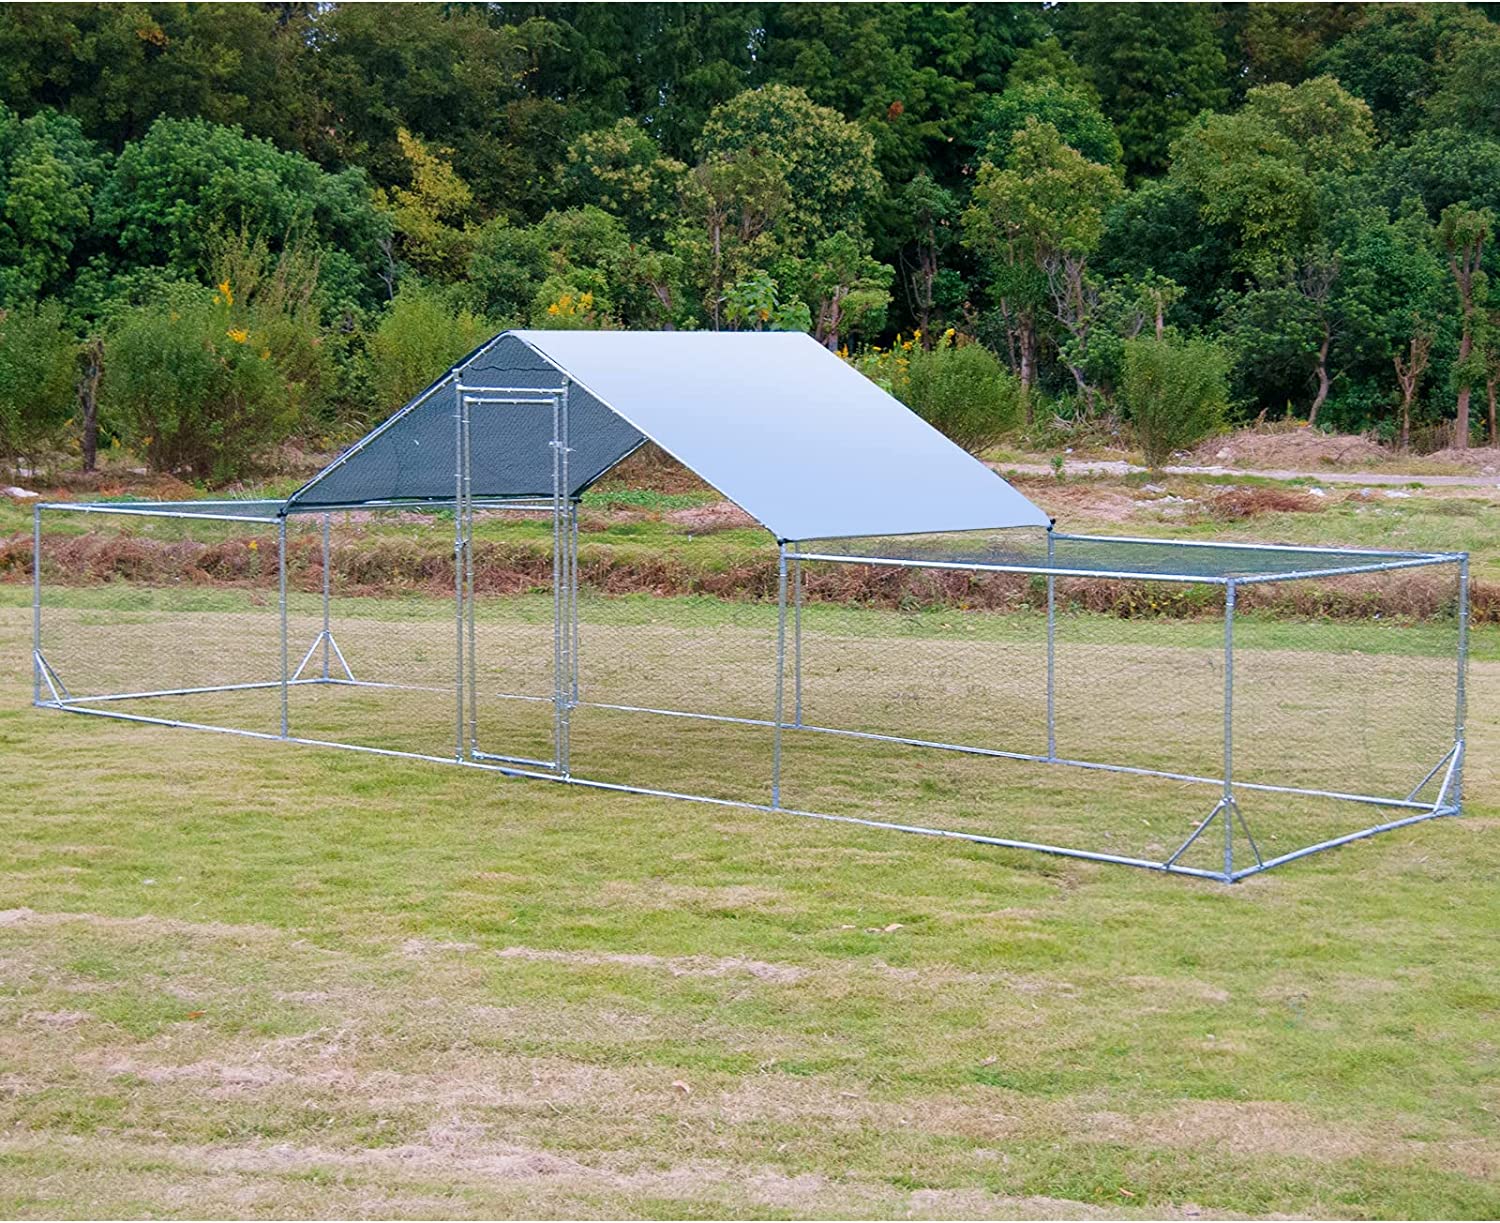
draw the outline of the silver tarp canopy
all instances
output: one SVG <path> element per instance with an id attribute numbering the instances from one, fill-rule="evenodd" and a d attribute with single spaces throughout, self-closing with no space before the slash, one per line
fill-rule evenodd
<path id="1" fill-rule="evenodd" d="M 1048 516 L 1011 486 L 810 337 L 799 333 L 524 331 L 505 332 L 470 356 L 291 498 L 288 510 L 406 499 L 444 500 L 453 498 L 455 382 L 466 386 L 557 387 L 563 375 L 570 381 L 570 493 L 576 495 L 647 438 L 656 443 L 784 540 L 1048 525 Z M 539 496 L 552 494 L 551 417 L 536 406 L 476 405 L 473 411 L 473 491 L 476 496 Z"/>

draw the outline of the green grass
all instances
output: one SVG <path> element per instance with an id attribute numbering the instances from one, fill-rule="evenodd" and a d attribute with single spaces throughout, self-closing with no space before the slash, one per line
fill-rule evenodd
<path id="1" fill-rule="evenodd" d="M 1500 1079 L 1494 876 L 1500 864 L 1500 668 L 1490 630 L 1475 633 L 1468 813 L 1322 855 L 1235 887 L 748 811 L 581 790 L 429 764 L 157 728 L 29 709 L 27 591 L 0 586 L 0 751 L 10 768 L 0 944 L 0 1212 L 16 1215 L 790 1216 L 1271 1214 L 1492 1217 L 1500 1210 Z M 1167 844 L 1203 812 L 1205 790 L 795 735 L 785 761 L 788 802 L 1028 835 L 1092 835 L 1113 846 Z M 1034 724 L 1037 617 L 880 612 L 808 608 L 808 700 L 832 717 L 1007 736 Z M 1303 733 L 1247 741 L 1245 768 L 1286 769 L 1343 755 L 1374 774 L 1416 753 L 1414 720 L 1371 707 L 1354 740 L 1323 711 L 1443 661 L 1429 628 L 1245 619 L 1245 718 L 1295 723 Z M 1069 617 L 1062 687 L 1062 733 L 1095 751 L 1214 751 L 1214 625 Z M 129 591 L 64 591 L 48 606 L 51 639 L 104 679 L 253 673 L 275 655 L 274 611 L 243 590 Z M 775 609 L 709 600 L 618 599 L 590 605 L 584 646 L 594 687 L 757 706 Z M 578 711 L 574 766 L 593 775 L 758 794 L 765 784 L 766 730 Z M 440 600 L 338 600 L 334 626 L 354 664 L 440 680 L 453 621 Z M 452 696 L 296 689 L 293 733 L 366 735 L 419 750 L 451 750 Z M 489 605 L 479 627 L 486 675 L 534 680 L 549 602 L 530 596 Z M 1345 814 L 1246 800 L 1255 827 L 1280 844 Z M 481 733 L 503 751 L 546 728 L 510 702 L 483 704 Z M 210 696 L 170 706 L 233 719 L 275 717 L 274 698 Z M 316 631 L 316 607 L 300 595 L 292 608 L 298 641 Z M 1312 652 L 1329 632 L 1339 655 Z"/>
<path id="2" fill-rule="evenodd" d="M 1500 974 L 1493 955 L 1500 820 L 1500 632 L 1474 633 L 1466 818 L 1403 829 L 1226 889 L 1204 882 L 758 813 L 594 792 L 409 761 L 104 721 L 29 709 L 29 587 L 0 583 L 0 756 L 8 768 L 0 961 L 0 1213 L 22 1215 L 758 1216 L 1294 1214 L 1351 1217 L 1494 1217 L 1500 1210 Z M 1442 626 L 1280 620 L 1249 613 L 1239 622 L 1243 770 L 1365 785 L 1406 777 L 1436 728 L 1414 718 L 1450 680 Z M 788 804 L 1142 853 L 1175 843 L 1203 811 L 1205 789 L 943 755 L 827 736 L 791 736 L 783 776 Z M 1011 745 L 1037 728 L 1039 617 L 815 605 L 806 608 L 809 719 Z M 1219 625 L 1213 620 L 1123 620 L 1069 613 L 1060 627 L 1062 746 L 1081 755 L 1210 768 L 1217 744 Z M 63 672 L 115 685 L 275 674 L 275 598 L 241 589 L 116 586 L 49 590 L 49 643 Z M 592 689 L 764 716 L 775 615 L 767 603 L 625 597 L 587 604 L 584 652 Z M 335 632 L 362 674 L 436 688 L 426 695 L 304 687 L 293 694 L 293 733 L 441 754 L 452 751 L 451 604 L 415 597 L 335 600 Z M 1070 530 L 1472 551 L 1480 579 L 1500 568 L 1500 508 L 1478 492 L 1352 502 L 1236 523 L 1070 521 Z M 573 763 L 591 776 L 765 801 L 766 730 L 579 710 Z M 583 534 L 588 548 L 722 569 L 771 554 L 762 531 L 697 534 L 660 516 L 708 498 L 617 490 L 589 494 L 586 509 L 633 511 Z M 487 677 L 545 686 L 550 597 L 487 602 L 479 621 Z M 1353 826 L 1348 808 L 1246 798 L 1246 816 L 1273 850 Z M 276 730 L 275 693 L 148 700 L 122 709 Z M 480 736 L 497 751 L 546 751 L 547 708 L 485 701 Z M 317 632 L 317 602 L 293 592 L 295 641 Z M 29 535 L 30 510 L 0 501 L 0 534 Z M 1213 482 L 1171 480 L 1172 492 L 1201 497 Z M 59 514 L 48 530 L 100 529 Z M 510 525 L 544 543 L 550 523 Z"/>

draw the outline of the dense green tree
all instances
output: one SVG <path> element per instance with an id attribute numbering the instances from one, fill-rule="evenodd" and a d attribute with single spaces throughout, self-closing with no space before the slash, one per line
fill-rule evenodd
<path id="1" fill-rule="evenodd" d="M 1473 387 L 1484 380 L 1483 353 L 1476 349 L 1476 341 L 1486 322 L 1488 305 L 1487 278 L 1483 268 L 1484 248 L 1494 229 L 1493 215 L 1487 210 L 1469 208 L 1456 204 L 1445 209 L 1438 225 L 1437 238 L 1447 260 L 1457 298 L 1460 323 L 1460 342 L 1451 377 L 1456 403 L 1453 446 L 1467 448 L 1470 428 L 1470 405 Z"/>
<path id="2" fill-rule="evenodd" d="M 1139 4 L 1084 4 L 1064 7 L 1059 14 L 1066 44 L 1090 75 L 1123 145 L 1125 166 L 1132 175 L 1156 174 L 1167 167 L 1171 141 L 1201 110 L 1222 108 L 1229 100 L 1227 61 L 1215 28 L 1216 10 L 1212 5 L 1143 3 Z"/>
<path id="3" fill-rule="evenodd" d="M 1391 427 L 1391 407 L 1401 401 L 1400 377 L 1391 377 L 1398 356 L 1409 362 L 1413 346 L 1430 345 L 1446 305 L 1446 283 L 1436 246 L 1435 231 L 1418 201 L 1408 201 L 1394 218 L 1378 206 L 1352 205 L 1342 210 L 1334 228 L 1341 267 L 1332 298 L 1336 371 L 1330 406 L 1339 428 Z M 1409 433 L 1410 413 L 1420 381 L 1420 374 L 1395 430 L 1403 446 Z"/>
<path id="4" fill-rule="evenodd" d="M 771 227 L 791 208 L 791 190 L 780 162 L 758 149 L 747 149 L 708 157 L 686 177 L 683 196 L 683 220 L 669 236 L 670 245 L 694 283 L 700 286 L 704 317 L 715 330 L 722 324 L 725 288 L 771 262 L 783 249 Z"/>
<path id="5" fill-rule="evenodd" d="M 1464 42 L 1494 38 L 1495 31 L 1477 9 L 1464 5 L 1399 3 L 1362 6 L 1360 23 L 1316 61 L 1317 70 L 1333 76 L 1370 106 L 1378 128 L 1384 138 L 1405 138 L 1424 123 L 1424 103 L 1441 89 L 1446 68 Z"/>
<path id="6" fill-rule="evenodd" d="M 1001 94 L 989 97 L 980 104 L 970 137 L 976 149 L 976 160 L 1002 164 L 1008 154 L 1012 137 L 1030 118 L 1047 123 L 1057 130 L 1065 142 L 1090 160 L 1118 168 L 1123 157 L 1120 142 L 1111 124 L 1088 93 L 1077 87 L 1057 80 L 1044 79 L 1013 84 Z"/>
<path id="7" fill-rule="evenodd" d="M 0 106 L 0 305 L 23 302 L 42 294 L 57 293 L 64 288 L 76 250 L 85 239 L 91 224 L 94 196 L 105 171 L 105 160 L 95 145 L 84 136 L 76 119 L 45 110 L 23 121 Z"/>
<path id="8" fill-rule="evenodd" d="M 431 150 L 404 129 L 398 131 L 398 142 L 409 165 L 409 185 L 393 187 L 381 193 L 379 205 L 390 221 L 391 237 L 387 252 L 386 280 L 392 288 L 403 265 L 448 282 L 465 273 L 474 242 L 475 202 L 471 191 L 446 160 L 447 150 Z"/>
<path id="9" fill-rule="evenodd" d="M 371 291 L 384 260 L 380 249 L 390 227 L 372 205 L 367 179 L 359 169 L 330 174 L 299 154 L 281 151 L 268 141 L 248 137 L 238 130 L 197 120 L 161 119 L 154 124 L 144 138 L 125 147 L 95 198 L 95 224 L 100 232 L 110 234 L 113 260 L 117 265 L 162 266 L 185 278 L 200 275 L 214 233 L 244 230 L 278 244 L 296 234 L 319 246 L 346 252 L 366 273 Z"/>
<path id="10" fill-rule="evenodd" d="M 57 301 L 29 303 L 0 310 L 0 464 L 11 467 L 20 459 L 28 459 L 33 469 L 56 448 L 73 413 L 78 370 L 79 342 Z"/>
<path id="11" fill-rule="evenodd" d="M 1302 250 L 1318 239 L 1326 211 L 1319 190 L 1327 176 L 1351 173 L 1366 160 L 1374 143 L 1369 109 L 1330 78 L 1322 77 L 1292 87 L 1281 83 L 1251 90 L 1245 105 L 1233 114 L 1202 114 L 1173 145 L 1172 180 L 1196 194 L 1205 221 L 1230 226 L 1238 232 L 1241 266 L 1262 279 L 1274 276 L 1299 260 Z"/>
<path id="12" fill-rule="evenodd" d="M 959 195 L 939 185 L 930 175 L 923 174 L 903 185 L 894 195 L 894 210 L 904 223 L 898 232 L 902 240 L 897 253 L 900 284 L 910 317 L 930 347 L 937 320 L 960 305 L 964 286 L 949 259 L 959 241 Z"/>
<path id="13" fill-rule="evenodd" d="M 1314 65 L 1338 40 L 1353 29 L 1363 17 L 1365 6 L 1355 3 L 1254 3 L 1247 5 L 1236 38 L 1239 54 L 1239 85 L 1246 90 L 1273 83 L 1296 84 L 1314 74 Z"/>
<path id="14" fill-rule="evenodd" d="M 1100 274 L 1110 280 L 1129 280 L 1160 276 L 1183 287 L 1173 313 L 1200 329 L 1212 325 L 1217 302 L 1233 287 L 1235 254 L 1234 235 L 1226 225 L 1206 223 L 1199 213 L 1197 197 L 1171 179 L 1143 184 L 1109 210 L 1095 265 Z"/>
<path id="15" fill-rule="evenodd" d="M 852 334 L 868 339 L 882 331 L 891 299 L 893 269 L 871 257 L 866 246 L 848 232 L 839 232 L 819 241 L 798 271 L 804 299 L 809 305 L 815 338 L 836 352 Z"/>
<path id="16" fill-rule="evenodd" d="M 622 117 L 634 118 L 651 133 L 667 157 L 689 161 L 710 111 L 753 85 L 766 38 L 761 5 L 732 3 L 715 4 L 654 2 L 638 4 L 586 3 L 506 4 L 504 8 L 513 21 L 543 19 L 556 35 L 535 48 L 534 90 L 539 96 L 570 99 L 572 109 L 583 118 L 579 130 L 606 128 Z"/>
<path id="17" fill-rule="evenodd" d="M 644 4 L 344 5 L 98 4 L 13 6 L 0 12 L 0 309 L 53 301 L 82 336 L 120 335 L 134 313 L 155 317 L 165 296 L 227 284 L 245 311 L 253 278 L 299 285 L 298 306 L 233 325 L 264 336 L 286 412 L 314 434 L 375 413 L 375 357 L 389 370 L 399 332 L 509 324 L 664 328 L 800 325 L 839 349 L 917 328 L 935 346 L 947 327 L 994 344 L 1016 371 L 1028 404 L 1053 395 L 1053 414 L 1121 406 L 1128 342 L 1198 335 L 1234 357 L 1233 399 L 1245 413 L 1289 411 L 1335 427 L 1408 431 L 1453 415 L 1480 385 L 1500 396 L 1500 326 L 1483 295 L 1487 241 L 1474 262 L 1469 305 L 1436 230 L 1443 215 L 1500 213 L 1500 32 L 1476 5 L 667 4 Z"/>
<path id="18" fill-rule="evenodd" d="M 770 84 L 742 94 L 715 110 L 706 122 L 700 143 L 700 154 L 707 163 L 749 154 L 761 157 L 784 178 L 788 194 L 780 225 L 794 241 L 813 242 L 839 231 L 862 228 L 863 208 L 877 194 L 882 184 L 874 162 L 874 143 L 867 133 L 831 109 L 815 104 L 801 88 Z"/>
<path id="19" fill-rule="evenodd" d="M 1484 132 L 1448 127 L 1420 130 L 1406 145 L 1386 146 L 1376 158 L 1375 174 L 1389 208 L 1398 208 L 1403 200 L 1414 197 L 1422 200 L 1434 222 L 1452 204 L 1469 202 L 1500 209 L 1500 140 Z"/>
<path id="20" fill-rule="evenodd" d="M 1067 365 L 1087 403 L 1094 394 L 1084 374 L 1093 295 L 1086 264 L 1103 235 L 1106 213 L 1124 192 L 1115 171 L 1090 160 L 1066 144 L 1051 125 L 1032 119 L 1014 135 L 1005 168 L 981 165 L 971 207 L 964 214 L 965 239 L 990 258 L 997 271 L 997 294 L 1011 337 L 1010 346 L 1023 389 L 1029 391 L 1034 379 L 1040 315 L 1050 307 L 1074 344 Z"/>
<path id="21" fill-rule="evenodd" d="M 539 54 L 557 45 L 560 35 L 553 22 L 537 14 L 508 24 L 498 8 L 474 5 L 334 4 L 318 10 L 311 35 L 317 48 L 307 71 L 307 86 L 322 105 L 308 153 L 326 164 L 360 164 L 384 187 L 408 182 L 410 170 L 397 135 L 403 129 L 433 146 L 451 149 L 453 167 L 484 205 L 514 218 L 537 219 L 554 198 L 555 174 L 570 133 L 566 106 L 554 97 L 528 91 L 524 84 Z"/>
<path id="22" fill-rule="evenodd" d="M 252 133 L 294 148 L 310 128 L 312 103 L 300 77 L 310 54 L 311 5 L 157 3 L 149 4 L 20 4 L 0 6 L 0 99 L 26 116 L 51 106 L 78 120 L 86 134 L 116 150 L 143 136 L 157 117 L 201 118 L 214 123 L 239 125 Z"/>
<path id="23" fill-rule="evenodd" d="M 872 138 L 877 167 L 890 181 L 905 181 L 936 162 L 944 170 L 950 143 L 963 132 L 976 97 L 975 64 L 983 46 L 974 8 L 964 5 L 826 3 L 767 6 L 764 46 L 758 66 L 762 79 L 803 88 L 814 101 L 859 122 Z"/>
<path id="24" fill-rule="evenodd" d="M 663 154 L 657 144 L 637 122 L 623 118 L 610 127 L 584 133 L 570 145 L 560 171 L 562 194 L 571 206 L 595 205 L 622 219 L 633 238 L 642 239 L 663 233 L 677 214 L 686 165 Z"/>

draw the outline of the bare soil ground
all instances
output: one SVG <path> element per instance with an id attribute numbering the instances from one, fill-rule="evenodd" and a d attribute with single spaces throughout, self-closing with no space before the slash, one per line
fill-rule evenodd
<path id="1" fill-rule="evenodd" d="M 1256 429 L 1242 429 L 1207 440 L 1192 452 L 1191 460 L 1198 464 L 1313 471 L 1326 467 L 1362 467 L 1382 464 L 1391 460 L 1392 452 L 1372 439 L 1361 435 L 1328 434 L 1316 429 L 1271 427 Z"/>

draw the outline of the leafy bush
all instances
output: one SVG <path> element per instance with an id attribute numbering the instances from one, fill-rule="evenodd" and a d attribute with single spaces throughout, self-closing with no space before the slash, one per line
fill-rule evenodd
<path id="1" fill-rule="evenodd" d="M 69 326 L 60 303 L 51 301 L 35 305 L 23 305 L 0 313 L 0 460 L 12 466 L 22 456 L 34 462 L 57 445 L 72 415 L 78 371 L 79 341 Z"/>
<path id="2" fill-rule="evenodd" d="M 266 449 L 290 435 L 299 405 L 297 390 L 273 358 L 271 334 L 244 311 L 236 311 L 231 295 L 182 283 L 152 303 L 122 315 L 107 338 L 100 407 L 111 428 L 156 471 L 189 471 L 201 480 L 226 481 L 246 474 Z"/>
<path id="3" fill-rule="evenodd" d="M 481 317 L 468 310 L 451 306 L 441 293 L 415 285 L 402 288 L 371 335 L 368 347 L 372 380 L 380 415 L 400 406 L 443 373 L 460 358 L 490 337 L 494 329 Z"/>
<path id="4" fill-rule="evenodd" d="M 1182 340 L 1169 336 L 1163 339 L 1143 338 L 1126 342 L 1122 397 L 1138 442 L 1151 469 L 1161 468 L 1175 451 L 1192 446 L 1222 427 L 1228 404 L 1228 361 L 1221 347 L 1205 339 Z"/>
<path id="5" fill-rule="evenodd" d="M 962 343 L 950 332 L 931 350 L 922 349 L 918 338 L 901 340 L 888 350 L 873 348 L 858 361 L 860 370 L 963 448 L 975 453 L 989 446 L 1020 424 L 1025 411 L 1020 383 L 985 346 L 974 342 Z"/>

